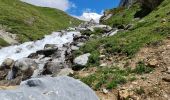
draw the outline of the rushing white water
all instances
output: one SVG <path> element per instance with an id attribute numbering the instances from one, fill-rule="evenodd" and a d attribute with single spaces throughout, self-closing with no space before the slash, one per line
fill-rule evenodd
<path id="1" fill-rule="evenodd" d="M 34 42 L 35 41 L 27 42 L 23 43 L 23 44 L 11 46 L 0 49 L 0 65 L 6 58 L 10 58 L 16 60 L 29 56 L 30 54 L 35 52 L 39 50 L 42 50 L 44 48 L 45 44 L 55 44 L 59 46 L 57 47 L 62 47 L 63 44 L 72 42 L 73 40 L 73 34 L 76 35 L 81 34 L 78 32 L 66 32 L 68 33 L 61 35 L 63 36 L 59 36 L 62 34 L 59 32 L 54 32 L 50 35 L 46 35 L 42 40 L 38 40 Z"/>

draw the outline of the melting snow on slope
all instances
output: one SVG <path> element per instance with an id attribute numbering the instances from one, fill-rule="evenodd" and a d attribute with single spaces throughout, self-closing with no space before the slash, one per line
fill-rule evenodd
<path id="1" fill-rule="evenodd" d="M 39 50 L 42 50 L 44 48 L 45 44 L 56 44 L 59 46 L 57 47 L 62 47 L 63 44 L 72 42 L 73 40 L 73 34 L 79 34 L 79 32 L 69 32 L 65 34 L 62 36 L 59 35 L 62 33 L 58 32 L 54 32 L 50 35 L 46 35 L 44 39 L 35 41 L 36 42 L 31 41 L 33 42 L 26 42 L 20 45 L 16 45 L 7 47 L 0 49 L 0 65 L 6 58 L 10 58 L 16 60 L 29 56 L 30 54 L 35 52 Z"/>

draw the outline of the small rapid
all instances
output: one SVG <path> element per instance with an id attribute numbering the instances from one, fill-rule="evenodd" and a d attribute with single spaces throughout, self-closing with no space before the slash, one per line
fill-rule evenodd
<path id="1" fill-rule="evenodd" d="M 5 59 L 10 58 L 14 60 L 17 60 L 28 56 L 32 53 L 36 52 L 36 51 L 44 49 L 44 46 L 47 44 L 55 44 L 59 47 L 63 47 L 61 46 L 66 43 L 71 43 L 73 40 L 73 36 L 76 35 L 80 34 L 80 32 L 72 31 L 74 32 L 68 32 L 64 33 L 60 32 L 54 32 L 50 35 L 46 35 L 43 39 L 35 41 L 27 42 L 24 43 L 19 45 L 15 45 L 7 47 L 5 47 L 1 49 L 0 50 L 0 65 Z"/>

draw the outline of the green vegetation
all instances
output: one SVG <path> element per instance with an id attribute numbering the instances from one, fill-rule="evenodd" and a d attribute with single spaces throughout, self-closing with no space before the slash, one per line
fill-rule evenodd
<path id="1" fill-rule="evenodd" d="M 88 66 L 97 66 L 101 63 L 99 63 L 100 57 L 99 59 L 100 53 L 96 50 L 94 51 L 93 51 L 89 58 L 88 62 Z"/>
<path id="2" fill-rule="evenodd" d="M 145 93 L 144 88 L 142 87 L 138 88 L 137 88 L 134 90 L 136 94 L 137 93 L 139 95 L 141 95 Z"/>
<path id="3" fill-rule="evenodd" d="M 150 68 L 146 66 L 141 66 L 141 64 L 138 68 L 138 66 L 134 69 L 133 70 L 129 68 L 121 69 L 117 67 L 112 67 L 98 68 L 98 69 L 95 73 L 90 75 L 86 77 L 80 78 L 82 77 L 77 77 L 79 78 L 85 83 L 96 90 L 103 88 L 101 87 L 106 87 L 107 89 L 111 89 L 115 88 L 119 85 L 124 84 L 129 81 L 133 81 L 137 79 L 136 78 L 135 75 L 138 74 L 145 74 L 150 72 L 153 70 L 149 70 Z"/>
<path id="4" fill-rule="evenodd" d="M 133 57 L 135 53 L 139 51 L 139 49 L 149 44 L 153 44 L 164 39 L 169 35 L 170 35 L 170 23 L 168 22 L 170 13 L 170 11 L 166 9 L 170 9 L 170 2 L 169 0 L 165 0 L 165 1 L 161 3 L 162 4 L 150 13 L 150 14 L 143 18 L 139 20 L 134 21 L 134 16 L 136 8 L 139 8 L 133 5 L 132 8 L 124 10 L 122 13 L 128 13 L 126 14 L 132 17 L 130 18 L 127 17 L 127 16 L 124 18 L 122 18 L 121 13 L 117 15 L 117 14 L 112 16 L 111 19 L 106 20 L 110 23 L 105 23 L 109 25 L 114 24 L 117 22 L 119 22 L 123 23 L 120 21 L 128 19 L 126 20 L 128 21 L 124 21 L 122 22 L 129 23 L 133 24 L 133 28 L 130 29 L 130 30 L 122 32 L 118 32 L 116 35 L 109 37 L 94 39 L 89 41 L 82 47 L 81 47 L 79 52 L 84 53 L 91 53 L 93 56 L 94 51 L 98 53 L 102 45 L 103 49 L 104 48 L 106 53 L 111 54 L 118 53 L 122 53 L 128 56 L 129 57 Z M 167 20 L 165 21 L 167 22 L 162 22 L 163 19 Z M 117 20 L 116 22 L 114 21 L 113 20 Z M 136 13 L 138 11 L 137 9 Z"/>
<path id="5" fill-rule="evenodd" d="M 127 76 L 131 73 L 127 71 L 129 70 L 122 70 L 118 68 L 113 67 L 109 68 L 105 67 L 107 68 L 99 68 L 96 73 L 93 74 L 89 76 L 85 77 L 81 79 L 82 81 L 91 87 L 92 87 L 96 90 L 100 89 L 102 87 L 107 87 L 107 89 L 111 89 L 116 87 L 118 84 L 122 84 L 126 83 L 127 79 L 126 81 L 126 76 Z"/>
<path id="6" fill-rule="evenodd" d="M 152 69 L 154 68 L 148 67 L 144 64 L 145 63 L 140 62 L 139 62 L 135 69 L 132 71 L 137 74 L 142 74 L 149 73 L 154 70 Z"/>
<path id="7" fill-rule="evenodd" d="M 149 45 L 153 45 L 167 38 L 170 34 L 170 21 L 169 17 L 170 15 L 170 11 L 167 9 L 170 9 L 170 1 L 168 0 L 164 0 L 160 5 L 148 14 L 140 19 L 134 19 L 135 14 L 141 10 L 140 5 L 136 4 L 132 6 L 129 9 L 119 8 L 113 10 L 112 13 L 114 12 L 114 15 L 110 18 L 102 23 L 112 26 L 116 27 L 120 25 L 124 25 L 133 24 L 133 27 L 126 31 L 120 32 L 119 32 L 113 36 L 109 37 L 100 38 L 94 39 L 92 39 L 86 43 L 83 47 L 81 47 L 79 51 L 75 51 L 77 55 L 87 53 L 91 53 L 91 57 L 89 59 L 88 67 L 91 66 L 98 66 L 99 64 L 100 59 L 99 58 L 101 50 L 102 50 L 102 54 L 108 55 L 112 55 L 120 53 L 121 54 L 125 55 L 130 58 L 134 56 L 142 47 Z M 136 80 L 136 75 L 139 75 L 149 73 L 153 71 L 153 68 L 146 66 L 143 62 L 139 62 L 136 67 L 135 69 L 128 68 L 122 69 L 115 67 L 97 67 L 97 71 L 96 71 L 88 76 L 85 77 L 75 76 L 85 83 L 94 89 L 97 90 L 104 88 L 111 89 L 115 88 L 119 85 L 124 84 L 127 82 Z M 142 94 L 145 92 L 143 88 L 140 88 L 135 90 L 138 95 Z M 87 34 L 91 35 L 91 32 Z"/>
<path id="8" fill-rule="evenodd" d="M 120 25 L 125 24 L 126 25 L 130 23 L 134 17 L 134 13 L 135 14 L 137 10 L 140 10 L 139 4 L 136 4 L 134 5 L 130 8 L 129 9 L 125 8 L 115 8 L 109 11 L 109 13 L 114 14 L 112 17 L 107 20 L 101 22 L 104 24 L 111 25 L 109 26 L 116 27 Z"/>
<path id="9" fill-rule="evenodd" d="M 0 39 L 0 46 L 5 46 L 10 45 L 8 43 L 1 38 Z"/>
<path id="10" fill-rule="evenodd" d="M 17 34 L 20 40 L 18 41 L 22 42 L 30 40 L 36 40 L 42 38 L 45 34 L 49 34 L 53 31 L 55 31 L 66 28 L 70 26 L 78 25 L 80 22 L 80 21 L 72 17 L 71 17 L 62 11 L 56 9 L 41 7 L 34 6 L 26 3 L 24 3 L 18 0 L 0 0 L 0 25 L 4 25 L 8 27 L 8 30 L 5 30 L 12 33 Z"/>

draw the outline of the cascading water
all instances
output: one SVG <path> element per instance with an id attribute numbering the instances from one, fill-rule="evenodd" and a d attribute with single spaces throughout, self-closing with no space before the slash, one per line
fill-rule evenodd
<path id="1" fill-rule="evenodd" d="M 23 43 L 23 44 L 11 46 L 0 49 L 0 65 L 6 58 L 10 58 L 16 60 L 29 56 L 30 54 L 36 52 L 36 51 L 44 49 L 45 44 L 55 44 L 59 47 L 63 47 L 61 46 L 66 43 L 71 43 L 73 40 L 73 35 L 77 35 L 81 33 L 79 32 L 69 32 L 63 34 L 63 36 L 61 32 L 54 32 L 50 35 L 46 35 L 42 40 L 38 40 L 34 42 L 35 41 L 27 42 Z"/>

